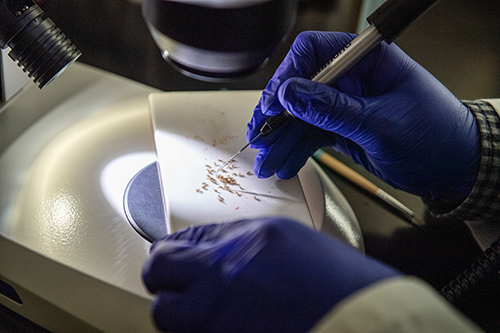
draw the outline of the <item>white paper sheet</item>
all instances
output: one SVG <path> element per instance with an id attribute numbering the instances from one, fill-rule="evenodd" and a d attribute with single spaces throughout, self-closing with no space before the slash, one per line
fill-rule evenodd
<path id="1" fill-rule="evenodd" d="M 231 192 L 223 188 L 225 184 L 218 179 L 215 185 L 209 177 L 215 178 L 215 173 L 210 175 L 209 170 L 215 170 L 220 166 L 246 143 L 246 125 L 260 96 L 260 91 L 218 91 L 216 92 L 179 92 L 150 94 L 149 99 L 162 186 L 169 230 L 174 231 L 193 225 L 224 222 L 242 219 L 273 215 L 279 215 L 291 217 L 311 226 L 312 222 L 300 183 L 297 177 L 289 180 L 280 180 L 276 176 L 266 179 L 258 179 L 253 172 L 253 163 L 257 151 L 248 148 L 230 165 L 234 169 L 224 168 L 228 172 L 219 173 L 224 177 L 231 176 L 237 184 L 228 186 Z"/>

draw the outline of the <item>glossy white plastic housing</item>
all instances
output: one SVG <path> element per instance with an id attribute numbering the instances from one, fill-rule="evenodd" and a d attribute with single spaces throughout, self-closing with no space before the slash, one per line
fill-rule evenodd
<path id="1" fill-rule="evenodd" d="M 0 280 L 12 285 L 22 301 L 22 305 L 0 294 L 0 303 L 53 332 L 154 332 L 150 311 L 152 297 L 143 286 L 141 279 L 142 266 L 149 253 L 150 243 L 137 233 L 126 219 L 122 203 L 126 185 L 137 172 L 156 159 L 151 121 L 148 105 L 148 94 L 158 91 L 123 78 L 76 63 L 41 92 L 36 86 L 29 86 L 0 110 L 0 233 Z M 304 194 L 297 190 L 296 194 L 305 197 L 308 186 L 322 209 L 313 209 L 323 224 L 320 228 L 336 234 L 356 246 L 362 243 L 356 219 L 349 205 L 331 182 L 322 182 L 314 169 L 300 181 Z M 237 101 L 245 94 L 228 92 L 225 98 L 214 92 L 212 107 L 218 106 L 220 111 L 231 112 L 237 108 L 227 108 L 227 101 Z M 200 103 L 209 93 L 191 93 L 182 103 Z M 248 92 L 251 102 L 260 92 Z M 214 222 L 200 217 L 195 223 Z M 182 161 L 183 155 L 172 155 L 172 159 Z M 187 205 L 187 209 L 196 210 L 197 206 Z M 195 189 L 185 187 L 191 194 Z M 243 138 L 245 128 L 240 131 Z"/>

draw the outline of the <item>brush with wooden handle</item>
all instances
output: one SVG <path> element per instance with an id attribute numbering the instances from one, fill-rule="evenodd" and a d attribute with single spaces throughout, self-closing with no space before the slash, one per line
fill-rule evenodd
<path id="1" fill-rule="evenodd" d="M 399 201 L 361 175 L 321 149 L 320 149 L 313 154 L 313 158 L 318 162 L 328 167 L 354 184 L 380 199 L 395 209 L 403 215 L 408 222 L 415 226 L 419 227 L 423 225 L 423 222 L 417 219 L 414 212 Z"/>

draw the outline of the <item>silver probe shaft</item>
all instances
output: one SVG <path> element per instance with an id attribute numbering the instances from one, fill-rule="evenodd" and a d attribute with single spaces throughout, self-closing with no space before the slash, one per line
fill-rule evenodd
<path id="1" fill-rule="evenodd" d="M 228 164 L 232 162 L 236 156 L 237 156 L 253 142 L 259 137 L 263 134 L 261 133 L 260 133 L 256 136 L 249 142 L 237 152 L 230 158 L 218 169 L 217 169 L 216 173 L 220 172 L 223 168 L 225 168 Z"/>

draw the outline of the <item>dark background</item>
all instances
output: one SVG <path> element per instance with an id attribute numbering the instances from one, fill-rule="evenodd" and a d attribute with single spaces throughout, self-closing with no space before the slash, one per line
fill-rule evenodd
<path id="1" fill-rule="evenodd" d="M 296 26 L 287 41 L 261 71 L 244 79 L 224 84 L 205 83 L 183 76 L 170 67 L 162 58 L 150 35 L 141 15 L 140 5 L 124 0 L 47 0 L 38 2 L 46 13 L 83 52 L 79 61 L 98 67 L 165 91 L 236 89 L 263 89 L 284 56 L 297 33 L 304 30 L 333 30 L 355 32 L 361 1 L 336 0 L 300 0 L 300 9 Z M 500 2 L 496 0 L 442 0 L 412 26 L 395 42 L 439 79 L 459 98 L 468 99 L 500 97 Z M 416 275 L 426 280 L 438 289 L 465 268 L 481 253 L 465 225 L 459 221 L 430 222 L 428 227 L 418 230 L 409 226 L 384 206 L 331 172 L 327 171 L 337 185 L 352 204 L 362 227 L 367 253 L 396 267 L 406 273 Z M 493 280 L 465 302 L 458 308 L 473 318 L 485 329 L 492 332 L 500 331 L 499 281 Z M 0 332 L 39 332 L 44 330 L 22 319 L 5 309 L 0 314 Z M 425 208 L 419 199 L 396 191 L 379 182 L 358 167 L 353 166 L 391 194 L 395 195 L 417 212 L 422 218 L 426 216 Z"/>
<path id="2" fill-rule="evenodd" d="M 297 34 L 304 30 L 323 30 L 355 32 L 361 0 L 301 0 L 296 27 L 286 42 L 263 70 L 242 80 L 226 84 L 207 83 L 184 77 L 165 63 L 151 37 L 141 15 L 140 5 L 124 0 L 45 0 L 40 5 L 46 12 L 83 52 L 81 61 L 130 78 L 165 91 L 178 90 L 213 90 L 222 88 L 237 89 L 263 89 Z M 498 18 L 500 3 L 494 0 L 442 0 L 405 32 L 396 42 L 403 49 L 432 73 L 460 98 L 477 98 L 497 96 L 500 88 L 499 66 L 500 50 L 500 22 Z"/>

